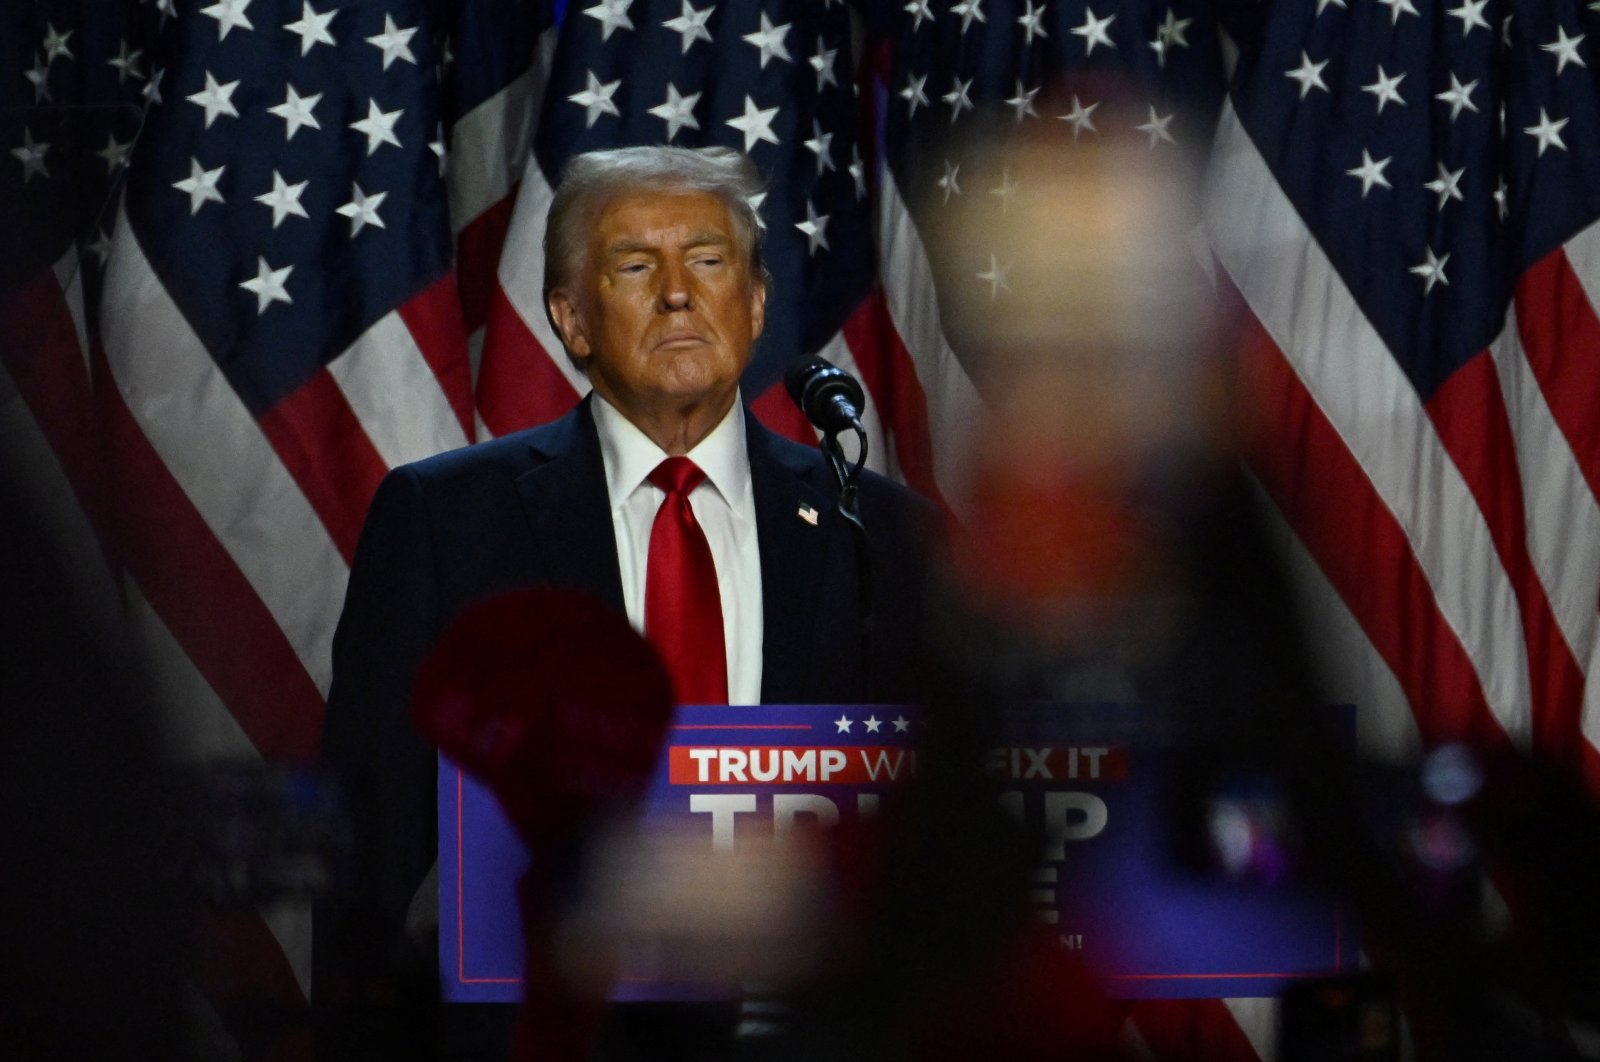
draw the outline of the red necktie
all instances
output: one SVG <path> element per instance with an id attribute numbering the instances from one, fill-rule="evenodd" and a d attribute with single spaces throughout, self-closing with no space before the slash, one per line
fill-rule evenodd
<path id="1" fill-rule="evenodd" d="M 688 495 L 707 475 L 687 457 L 668 457 L 647 478 L 667 494 L 654 519 L 650 539 L 645 598 L 645 629 L 648 640 L 657 647 L 672 679 L 678 704 L 726 704 L 728 700 L 725 643 L 717 575 L 709 544 L 694 515 Z"/>

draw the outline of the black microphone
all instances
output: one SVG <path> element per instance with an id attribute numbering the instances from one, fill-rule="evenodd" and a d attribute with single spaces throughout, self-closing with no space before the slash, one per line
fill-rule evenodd
<path id="1" fill-rule="evenodd" d="M 853 376 L 819 356 L 813 356 L 795 363 L 785 372 L 785 385 L 790 396 L 812 424 L 826 433 L 831 434 L 857 427 L 865 401 L 864 390 Z"/>

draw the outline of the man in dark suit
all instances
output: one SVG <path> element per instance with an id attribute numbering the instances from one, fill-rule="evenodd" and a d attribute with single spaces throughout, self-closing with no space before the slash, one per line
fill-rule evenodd
<path id="1" fill-rule="evenodd" d="M 860 513 L 872 536 L 873 660 L 863 661 L 857 545 L 836 506 L 837 487 L 818 451 L 775 437 L 742 408 L 737 385 L 762 327 L 768 289 L 751 199 L 760 182 L 748 158 L 726 149 L 632 148 L 581 156 L 571 164 L 552 205 L 546 240 L 546 301 L 551 320 L 594 389 L 568 416 L 546 425 L 395 469 L 376 493 L 357 552 L 336 640 L 323 758 L 351 794 L 356 859 L 354 887 L 318 912 L 315 994 L 341 1019 L 325 1042 L 330 1058 L 433 1055 L 435 996 L 435 753 L 408 723 L 408 703 L 418 666 L 447 624 L 473 602 L 522 586 L 550 586 L 586 590 L 624 614 L 662 649 L 682 701 L 810 703 L 908 700 L 913 696 L 921 582 L 917 540 L 928 510 L 901 488 L 868 473 L 861 484 Z M 669 508 L 713 564 L 716 586 L 703 588 L 710 617 L 696 634 L 682 610 L 662 612 L 659 534 Z M 689 483 L 661 486 L 661 469 L 689 463 Z M 699 644 L 673 646 L 689 630 Z"/>

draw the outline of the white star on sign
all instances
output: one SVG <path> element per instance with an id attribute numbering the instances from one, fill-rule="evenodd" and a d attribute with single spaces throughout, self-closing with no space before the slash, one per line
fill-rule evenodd
<path id="1" fill-rule="evenodd" d="M 1414 15 L 1420 14 L 1409 0 L 1377 0 L 1378 4 L 1390 7 L 1392 16 L 1392 25 L 1397 24 L 1401 15 L 1407 13 Z"/>
<path id="2" fill-rule="evenodd" d="M 825 49 L 825 39 L 819 36 L 818 41 L 817 52 L 807 61 L 817 73 L 817 90 L 820 94 L 827 84 L 839 85 L 834 72 L 835 58 L 837 54 L 837 49 Z"/>
<path id="3" fill-rule="evenodd" d="M 1098 44 L 1103 44 L 1112 49 L 1116 47 L 1109 35 L 1108 27 L 1115 18 L 1115 14 L 1097 20 L 1091 8 L 1086 7 L 1086 16 L 1083 24 L 1074 28 L 1069 32 L 1084 38 L 1086 55 L 1092 54 L 1094 47 Z"/>
<path id="4" fill-rule="evenodd" d="M 1145 123 L 1134 127 L 1136 131 L 1148 134 L 1150 138 L 1149 148 L 1153 151 L 1159 142 L 1176 143 L 1168 128 L 1176 113 L 1163 116 L 1158 116 L 1156 111 L 1152 104 L 1149 108 L 1149 120 Z"/>
<path id="5" fill-rule="evenodd" d="M 791 24 L 773 25 L 765 12 L 760 15 L 760 31 L 744 35 L 742 39 L 758 49 L 760 53 L 759 64 L 763 70 L 770 59 L 775 56 L 785 61 L 793 62 L 784 41 Z"/>
<path id="6" fill-rule="evenodd" d="M 292 85 L 286 85 L 286 97 L 284 102 L 268 108 L 268 113 L 283 118 L 286 124 L 286 140 L 291 140 L 301 127 L 308 126 L 314 129 L 322 129 L 312 112 L 322 97 L 321 93 L 305 97 L 301 97 Z"/>
<path id="7" fill-rule="evenodd" d="M 985 23 L 987 20 L 981 9 L 982 0 L 962 0 L 950 8 L 950 13 L 961 18 L 961 33 L 965 34 L 974 20 Z"/>
<path id="8" fill-rule="evenodd" d="M 1459 186 L 1465 172 L 1465 168 L 1449 171 L 1441 161 L 1437 165 L 1437 175 L 1435 179 L 1423 185 L 1426 189 L 1435 193 L 1439 198 L 1437 206 L 1441 212 L 1448 200 L 1453 199 L 1460 201 L 1464 198 Z"/>
<path id="9" fill-rule="evenodd" d="M 138 65 L 138 61 L 142 55 L 142 50 L 134 50 L 130 53 L 127 40 L 119 41 L 119 54 L 106 60 L 108 64 L 118 71 L 118 85 L 123 84 L 128 76 L 143 80 L 144 76 Z"/>
<path id="10" fill-rule="evenodd" d="M 1492 33 L 1492 27 L 1482 13 L 1490 0 L 1464 0 L 1460 7 L 1446 10 L 1446 15 L 1459 19 L 1462 24 L 1462 34 L 1464 39 L 1468 37 L 1472 29 L 1478 27 L 1484 28 Z"/>
<path id="11" fill-rule="evenodd" d="M 366 118 L 350 123 L 349 127 L 367 136 L 367 152 L 369 157 L 384 143 L 399 147 L 403 146 L 394 134 L 393 129 L 399 118 L 403 113 L 403 108 L 392 112 L 381 112 L 375 100 L 369 97 L 369 110 Z"/>
<path id="12" fill-rule="evenodd" d="M 274 270 L 270 267 L 264 257 L 258 256 L 258 274 L 252 279 L 240 282 L 239 286 L 255 295 L 258 300 L 258 317 L 272 302 L 280 301 L 290 305 L 293 301 L 286 289 L 286 281 L 293 268 L 293 265 Z"/>
<path id="13" fill-rule="evenodd" d="M 864 722 L 868 733 L 876 733 L 880 732 L 881 725 L 881 721 L 877 719 L 875 715 L 870 715 Z"/>
<path id="14" fill-rule="evenodd" d="M 929 100 L 924 89 L 928 76 L 914 77 L 909 74 L 907 84 L 899 93 L 900 97 L 908 102 L 908 117 L 913 117 L 919 105 L 929 105 Z"/>
<path id="15" fill-rule="evenodd" d="M 1450 104 L 1452 123 L 1458 118 L 1462 109 L 1467 109 L 1477 113 L 1479 109 L 1471 100 L 1471 93 L 1479 83 L 1477 79 L 1463 85 L 1452 71 L 1450 75 L 1451 85 L 1449 90 L 1436 94 L 1435 99 Z"/>
<path id="16" fill-rule="evenodd" d="M 713 42 L 713 38 L 707 27 L 708 22 L 715 9 L 715 5 L 711 5 L 702 10 L 695 9 L 688 0 L 683 0 L 681 13 L 677 16 L 662 23 L 664 28 L 680 34 L 681 42 L 681 54 L 686 54 L 696 40 L 704 40 L 709 43 Z"/>
<path id="17" fill-rule="evenodd" d="M 1020 124 L 1027 116 L 1038 117 L 1033 101 L 1039 92 L 1041 88 L 1025 89 L 1019 78 L 1016 82 L 1016 96 L 1003 101 L 1014 110 L 1016 122 Z"/>
<path id="18" fill-rule="evenodd" d="M 1075 142 L 1083 131 L 1098 132 L 1091 117 L 1094 110 L 1100 105 L 1098 101 L 1084 106 L 1075 93 L 1072 98 L 1072 109 L 1066 114 L 1060 115 L 1059 119 L 1067 122 L 1072 126 Z"/>
<path id="19" fill-rule="evenodd" d="M 970 90 L 975 78 L 970 78 L 964 81 L 957 75 L 954 79 L 952 90 L 941 97 L 944 102 L 952 107 L 951 121 L 953 125 L 964 110 L 974 110 L 974 105 L 970 98 Z"/>
<path id="20" fill-rule="evenodd" d="M 809 200 L 805 203 L 806 220 L 795 223 L 795 227 L 808 238 L 808 255 L 814 255 L 819 246 L 824 250 L 830 250 L 826 236 L 826 226 L 829 219 L 827 214 L 817 215 L 812 204 Z"/>
<path id="21" fill-rule="evenodd" d="M 387 228 L 377 212 L 387 194 L 383 191 L 370 196 L 364 194 L 358 183 L 353 183 L 352 199 L 335 210 L 338 214 L 350 218 L 352 222 L 351 237 L 354 238 L 367 224 L 378 228 Z"/>
<path id="22" fill-rule="evenodd" d="M 910 725 L 910 721 L 901 716 L 897 716 L 892 722 L 897 733 L 908 732 Z"/>
<path id="23" fill-rule="evenodd" d="M 1032 0 L 1025 0 L 1025 12 L 1015 20 L 1023 28 L 1025 36 L 1024 47 L 1031 46 L 1035 36 L 1047 38 L 1048 34 L 1042 22 L 1047 13 L 1043 3 L 1036 10 Z"/>
<path id="24" fill-rule="evenodd" d="M 44 157 L 50 148 L 50 142 L 35 142 L 31 136 L 31 130 L 24 126 L 24 140 L 21 146 L 13 148 L 10 153 L 22 163 L 25 185 L 37 174 L 46 179 L 51 176 L 44 162 Z"/>
<path id="25" fill-rule="evenodd" d="M 649 109 L 647 113 L 662 119 L 666 123 L 667 129 L 665 140 L 671 141 L 682 127 L 686 126 L 692 129 L 699 129 L 700 125 L 692 111 L 703 94 L 697 92 L 686 97 L 680 94 L 674 83 L 670 82 L 667 85 L 667 96 L 664 102 Z"/>
<path id="26" fill-rule="evenodd" d="M 1540 46 L 1542 50 L 1554 54 L 1557 59 L 1557 74 L 1562 73 L 1568 63 L 1575 63 L 1582 68 L 1588 66 L 1577 50 L 1584 39 L 1583 33 L 1569 39 L 1563 26 L 1558 28 L 1558 36 L 1557 40 Z"/>
<path id="27" fill-rule="evenodd" d="M 236 80 L 225 85 L 219 85 L 209 70 L 205 74 L 205 86 L 203 90 L 185 97 L 190 101 L 202 107 L 205 112 L 205 128 L 209 129 L 217 116 L 222 115 L 237 117 L 239 113 L 231 101 L 231 96 L 241 82 Z"/>
<path id="28" fill-rule="evenodd" d="M 765 141 L 776 145 L 780 142 L 772 129 L 772 123 L 778 112 L 778 107 L 763 109 L 757 108 L 748 93 L 745 97 L 744 112 L 741 116 L 725 121 L 728 125 L 743 133 L 745 142 L 744 150 L 747 155 L 758 141 Z"/>
<path id="29" fill-rule="evenodd" d="M 118 142 L 112 134 L 108 133 L 107 146 L 95 153 L 107 163 L 108 173 L 113 173 L 118 169 L 126 165 L 133 143 L 132 139 L 127 143 Z"/>
<path id="30" fill-rule="evenodd" d="M 43 42 L 46 63 L 49 64 L 59 57 L 70 59 L 76 58 L 68 46 L 68 42 L 74 31 L 70 29 L 64 33 L 60 33 L 54 29 L 53 23 L 47 22 L 47 33 Z"/>
<path id="31" fill-rule="evenodd" d="M 805 147 L 813 153 L 817 160 L 817 173 L 820 178 L 825 171 L 835 170 L 835 166 L 831 158 L 831 141 L 834 134 L 830 133 L 824 133 L 820 121 L 813 119 L 813 137 L 803 142 Z"/>
<path id="32" fill-rule="evenodd" d="M 1441 258 L 1435 255 L 1430 247 L 1425 247 L 1426 261 L 1410 268 L 1410 273 L 1424 277 L 1426 281 L 1424 295 L 1429 294 L 1436 283 L 1442 283 L 1448 286 L 1448 280 L 1445 275 L 1445 267 L 1451 255 L 1446 254 Z"/>
<path id="33" fill-rule="evenodd" d="M 1356 177 L 1362 182 L 1362 198 L 1365 199 L 1373 186 L 1378 185 L 1388 188 L 1393 187 L 1384 175 L 1384 171 L 1391 162 L 1393 157 L 1377 160 L 1373 160 L 1367 150 L 1363 148 L 1362 157 L 1362 164 L 1346 171 L 1348 175 Z"/>
<path id="34" fill-rule="evenodd" d="M 585 9 L 583 13 L 599 21 L 602 26 L 602 40 L 607 41 L 613 32 L 619 28 L 633 30 L 634 26 L 627 12 L 633 0 L 601 0 L 595 6 Z"/>
<path id="35" fill-rule="evenodd" d="M 384 25 L 384 32 L 365 38 L 366 42 L 379 49 L 383 53 L 382 69 L 387 70 L 397 57 L 416 66 L 416 59 L 409 46 L 409 41 L 417 31 L 416 27 L 401 29 L 396 26 L 391 15 L 385 14 Z"/>
<path id="36" fill-rule="evenodd" d="M 1373 94 L 1376 99 L 1377 113 L 1381 114 L 1386 104 L 1392 101 L 1404 107 L 1405 103 L 1396 88 L 1407 75 L 1403 72 L 1393 77 L 1388 77 L 1380 63 L 1377 70 L 1377 79 L 1372 83 L 1361 87 L 1362 91 Z"/>
<path id="37" fill-rule="evenodd" d="M 952 194 L 957 195 L 962 194 L 958 182 L 960 165 L 951 165 L 949 159 L 943 160 L 944 173 L 937 181 L 937 186 L 944 191 L 944 202 L 948 203 Z"/>
<path id="38" fill-rule="evenodd" d="M 303 0 L 301 19 L 284 25 L 284 29 L 299 36 L 301 40 L 301 56 L 306 55 L 318 43 L 332 46 L 336 44 L 328 26 L 337 13 L 336 9 L 321 13 L 316 12 L 308 0 Z"/>
<path id="39" fill-rule="evenodd" d="M 602 113 L 620 117 L 620 111 L 611 98 L 621 84 L 621 78 L 602 85 L 591 69 L 587 74 L 586 88 L 580 92 L 569 95 L 568 99 L 584 108 L 586 112 L 586 128 L 591 128 Z"/>
<path id="40" fill-rule="evenodd" d="M 201 13 L 217 20 L 219 31 L 219 40 L 225 39 L 232 28 L 241 27 L 250 31 L 254 29 L 245 12 L 252 0 L 218 0 L 209 7 L 202 9 Z"/>
<path id="41" fill-rule="evenodd" d="M 1548 146 L 1554 145 L 1565 152 L 1566 146 L 1560 135 L 1561 129 L 1568 123 L 1569 119 L 1563 118 L 1558 121 L 1552 121 L 1546 113 L 1545 108 L 1540 107 L 1540 122 L 1533 126 L 1525 127 L 1524 131 L 1538 140 L 1538 154 L 1541 158 Z"/>
<path id="42" fill-rule="evenodd" d="M 1300 98 L 1304 100 L 1313 87 L 1325 92 L 1329 91 L 1327 84 L 1322 80 L 1321 72 L 1328 65 L 1329 59 L 1315 64 L 1309 58 L 1308 51 L 1302 50 L 1302 61 L 1299 67 L 1286 71 L 1286 76 L 1300 84 Z"/>
<path id="43" fill-rule="evenodd" d="M 224 199 L 217 187 L 226 165 L 208 171 L 203 168 L 196 158 L 191 157 L 191 167 L 190 176 L 172 183 L 173 187 L 189 195 L 191 202 L 191 217 L 208 201 L 223 203 Z"/>
<path id="44" fill-rule="evenodd" d="M 1006 278 L 1010 267 L 1000 264 L 992 252 L 990 258 L 990 264 L 988 270 L 976 274 L 977 278 L 991 284 L 991 302 L 995 299 L 1001 290 L 1010 291 L 1009 285 Z"/>
<path id="45" fill-rule="evenodd" d="M 846 716 L 842 714 L 840 718 L 834 721 L 838 733 L 846 733 L 850 732 L 852 721 Z"/>
<path id="46" fill-rule="evenodd" d="M 306 180 L 292 185 L 286 182 L 278 171 L 273 170 L 273 190 L 255 197 L 255 201 L 268 206 L 273 212 L 273 228 L 276 229 L 286 217 L 292 215 L 308 219 L 309 216 L 300 202 L 300 198 L 308 184 Z"/>
<path id="47" fill-rule="evenodd" d="M 934 20 L 934 16 L 929 6 L 929 0 L 908 0 L 903 9 L 914 18 L 913 33 L 919 30 L 923 20 Z"/>

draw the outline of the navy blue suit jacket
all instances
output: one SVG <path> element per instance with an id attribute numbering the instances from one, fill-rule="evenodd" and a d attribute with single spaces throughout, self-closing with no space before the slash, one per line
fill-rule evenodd
<path id="1" fill-rule="evenodd" d="M 426 985 L 433 978 L 432 957 L 410 947 L 404 935 L 405 914 L 436 855 L 435 753 L 409 724 L 410 692 L 418 667 L 439 634 L 466 606 L 499 592 L 533 585 L 586 590 L 622 613 L 623 600 L 604 469 L 589 398 L 556 422 L 396 468 L 384 479 L 372 503 L 356 553 L 333 653 L 334 672 L 323 745 L 324 764 L 344 780 L 352 802 L 356 876 L 346 894 L 320 911 L 316 934 L 318 995 L 326 999 L 350 988 L 347 978 L 378 974 Z M 874 603 L 872 690 L 865 687 L 858 625 L 857 547 L 837 509 L 837 486 L 819 451 L 775 436 L 746 411 L 747 439 L 761 563 L 764 628 L 762 695 L 763 703 L 895 702 L 915 699 L 922 585 L 921 540 L 931 522 L 931 508 L 900 486 L 868 472 L 860 487 L 860 512 L 872 538 Z M 798 515 L 804 505 L 817 513 L 815 525 Z"/>

